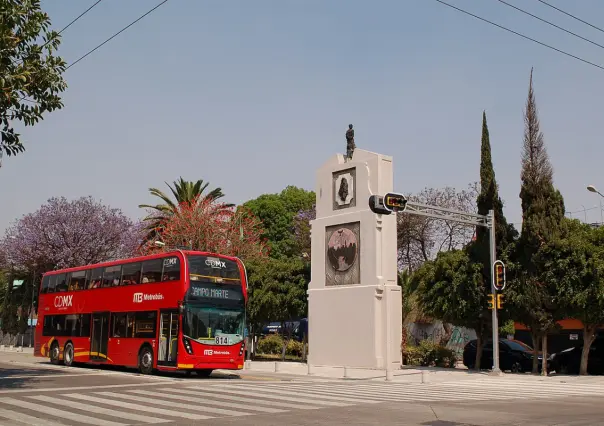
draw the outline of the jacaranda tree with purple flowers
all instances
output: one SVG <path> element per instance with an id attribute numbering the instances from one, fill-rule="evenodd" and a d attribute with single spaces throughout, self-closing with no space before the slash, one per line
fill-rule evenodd
<path id="1" fill-rule="evenodd" d="M 9 284 L 14 279 L 24 279 L 24 285 L 12 291 L 10 284 L 2 308 L 3 328 L 12 323 L 18 329 L 23 327 L 14 324 L 13 313 L 6 319 L 4 313 L 16 312 L 17 307 L 21 306 L 26 318 L 33 294 L 37 293 L 32 287 L 32 281 L 38 285 L 41 273 L 51 270 L 97 263 L 136 255 L 141 239 L 144 234 L 143 226 L 127 217 L 121 210 L 104 205 L 90 197 L 83 197 L 72 201 L 62 198 L 52 198 L 38 210 L 24 216 L 11 225 L 0 243 L 0 267 L 9 277 Z M 11 332 L 15 332 L 15 327 L 9 327 Z"/>

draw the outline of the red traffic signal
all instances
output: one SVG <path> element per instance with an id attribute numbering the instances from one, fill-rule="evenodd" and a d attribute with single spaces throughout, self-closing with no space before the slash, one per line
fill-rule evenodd
<path id="1" fill-rule="evenodd" d="M 505 267 L 504 263 L 499 260 L 494 262 L 493 266 L 494 282 L 494 286 L 497 291 L 500 291 L 504 289 L 506 284 Z"/>

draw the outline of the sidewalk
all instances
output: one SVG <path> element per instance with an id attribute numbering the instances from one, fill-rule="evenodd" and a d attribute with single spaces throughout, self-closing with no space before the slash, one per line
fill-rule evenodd
<path id="1" fill-rule="evenodd" d="M 297 377 L 331 379 L 365 380 L 386 381 L 386 370 L 337 366 L 310 366 L 305 363 L 297 362 L 263 361 L 245 361 L 244 371 Z M 487 372 L 475 372 L 460 368 L 404 367 L 392 371 L 391 381 L 401 383 L 419 383 L 453 381 L 470 380 L 480 378 L 489 377 Z"/>
<path id="2" fill-rule="evenodd" d="M 16 346 L 0 345 L 0 353 L 5 352 L 14 353 L 18 353 L 33 354 L 34 349 L 32 348 L 34 347 L 26 347 L 28 346 L 23 347 L 19 346 L 19 347 Z"/>

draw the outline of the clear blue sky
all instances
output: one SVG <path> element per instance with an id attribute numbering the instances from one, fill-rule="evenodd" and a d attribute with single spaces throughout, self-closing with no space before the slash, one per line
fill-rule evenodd
<path id="1" fill-rule="evenodd" d="M 542 127 L 555 173 L 555 185 L 562 191 L 569 212 L 598 205 L 598 197 L 584 190 L 587 184 L 604 185 L 601 165 L 604 153 L 601 135 L 604 72 L 464 15 L 431 0 L 269 0 L 247 1 L 172 0 L 68 71 L 64 110 L 51 114 L 37 127 L 24 130 L 27 152 L 17 157 L 5 158 L 0 173 L 0 230 L 23 214 L 36 210 L 48 197 L 90 195 L 124 211 L 134 218 L 143 215 L 136 205 L 153 201 L 147 190 L 150 186 L 165 188 L 164 181 L 201 178 L 223 188 L 230 202 L 240 203 L 266 192 L 277 192 L 290 184 L 314 190 L 315 169 L 336 152 L 344 152 L 347 123 L 355 123 L 357 147 L 394 156 L 396 190 L 410 194 L 427 186 L 463 188 L 478 178 L 482 110 L 487 110 L 495 168 L 509 221 L 520 222 L 520 159 L 523 131 L 523 112 L 531 66 Z M 148 0 L 105 0 L 65 32 L 60 52 L 68 64 L 159 2 Z M 570 36 L 492 0 L 449 1 L 456 5 L 582 57 L 604 64 L 601 49 Z M 579 23 L 533 0 L 508 0 L 604 45 L 604 33 Z M 56 28 L 61 28 L 94 1 L 42 1 Z M 604 2 L 594 0 L 550 2 L 604 28 Z M 600 221 L 599 209 L 587 211 L 588 221 Z"/>

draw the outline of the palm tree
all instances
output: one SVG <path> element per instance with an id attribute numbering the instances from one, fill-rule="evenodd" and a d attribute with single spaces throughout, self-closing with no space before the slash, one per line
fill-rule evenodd
<path id="1" fill-rule="evenodd" d="M 149 192 L 153 195 L 159 197 L 164 203 L 155 205 L 141 204 L 138 208 L 147 208 L 152 210 L 151 214 L 144 218 L 144 221 L 148 223 L 146 229 L 148 232 L 142 244 L 157 238 L 161 234 L 161 230 L 164 222 L 177 212 L 182 204 L 202 203 L 211 200 L 213 201 L 225 197 L 221 188 L 216 188 L 204 195 L 204 191 L 208 188 L 209 184 L 201 179 L 195 182 L 191 181 L 185 181 L 181 176 L 178 181 L 173 182 L 172 186 L 166 182 L 174 197 L 174 202 L 169 196 L 159 189 L 155 188 L 149 188 Z M 234 206 L 233 204 L 225 204 L 226 209 Z"/>

